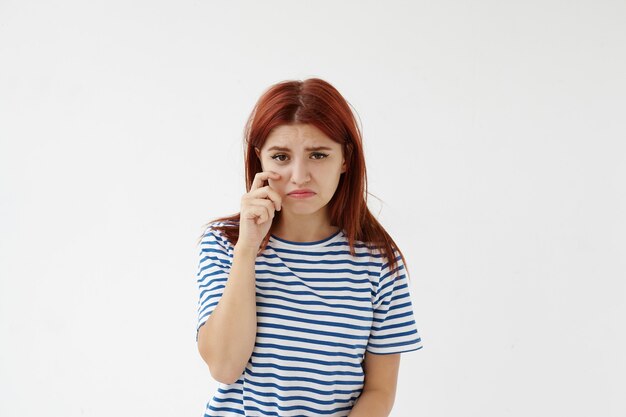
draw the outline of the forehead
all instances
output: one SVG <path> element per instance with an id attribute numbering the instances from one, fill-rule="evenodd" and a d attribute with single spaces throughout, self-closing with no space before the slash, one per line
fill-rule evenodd
<path id="1" fill-rule="evenodd" d="M 268 136 L 264 144 L 262 150 L 274 146 L 284 147 L 296 150 L 301 147 L 320 146 L 325 146 L 334 149 L 340 149 L 341 145 L 328 137 L 319 129 L 313 125 L 307 124 L 293 124 L 289 125 L 280 125 L 273 129 Z"/>

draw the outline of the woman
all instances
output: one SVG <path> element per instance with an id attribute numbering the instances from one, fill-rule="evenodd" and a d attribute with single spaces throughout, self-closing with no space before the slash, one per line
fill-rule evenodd
<path id="1" fill-rule="evenodd" d="M 367 208 L 366 171 L 360 132 L 348 103 L 331 84 L 315 78 L 303 81 L 284 81 L 269 88 L 256 103 L 245 128 L 247 193 L 242 196 L 240 213 L 210 221 L 202 237 L 197 279 L 199 287 L 197 338 L 199 352 L 220 387 L 206 405 L 205 416 L 388 416 L 393 406 L 401 353 L 422 348 L 414 318 L 404 257 L 391 238 Z"/>

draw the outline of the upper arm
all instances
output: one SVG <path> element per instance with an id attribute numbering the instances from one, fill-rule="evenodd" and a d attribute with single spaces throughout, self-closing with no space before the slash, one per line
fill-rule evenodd
<path id="1" fill-rule="evenodd" d="M 381 263 L 378 280 L 373 287 L 372 299 L 373 317 L 371 331 L 366 350 L 371 353 L 385 355 L 412 351 L 422 348 L 420 336 L 416 326 L 413 309 L 407 271 L 400 255 L 396 256 L 397 266 L 390 270 L 390 262 Z"/>
<path id="2" fill-rule="evenodd" d="M 232 260 L 231 249 L 224 236 L 219 231 L 209 227 L 205 232 L 200 244 L 197 271 L 196 276 L 197 286 L 199 291 L 198 295 L 196 335 L 196 341 L 199 342 L 200 331 L 217 305 L 222 296 L 230 271 Z M 207 328 L 202 331 L 206 332 Z"/>
<path id="3" fill-rule="evenodd" d="M 364 391 L 369 390 L 378 390 L 387 393 L 390 404 L 392 406 L 395 399 L 401 353 L 389 354 L 374 354 L 366 351 L 363 363 L 363 368 L 365 375 Z"/>

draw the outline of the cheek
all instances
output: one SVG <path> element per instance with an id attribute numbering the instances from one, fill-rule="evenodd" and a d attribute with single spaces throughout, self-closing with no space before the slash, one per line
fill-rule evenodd
<path id="1" fill-rule="evenodd" d="M 271 188 L 282 196 L 285 194 L 284 187 L 285 182 L 281 179 L 285 176 L 278 180 L 271 179 L 267 180 L 269 181 L 268 183 Z M 271 170 L 271 171 L 276 172 L 282 175 L 283 174 L 275 170 Z"/>
<path id="2" fill-rule="evenodd" d="M 270 163 L 266 165 L 268 171 L 276 172 L 277 173 L 281 175 L 281 178 L 274 180 L 278 183 L 283 183 L 287 182 L 287 181 L 291 175 L 291 172 L 289 168 L 284 166 L 279 165 L 275 163 Z"/>

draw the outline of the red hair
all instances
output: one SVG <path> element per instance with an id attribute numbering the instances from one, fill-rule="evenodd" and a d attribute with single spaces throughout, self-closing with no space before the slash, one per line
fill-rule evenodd
<path id="1" fill-rule="evenodd" d="M 367 179 L 361 132 L 348 103 L 340 93 L 329 83 L 318 78 L 310 78 L 303 81 L 291 80 L 280 82 L 267 89 L 258 100 L 249 117 L 244 130 L 246 192 L 250 191 L 255 174 L 262 171 L 261 162 L 253 148 L 261 149 L 272 130 L 280 125 L 300 123 L 313 125 L 334 141 L 342 145 L 347 170 L 341 175 L 335 194 L 329 202 L 330 222 L 344 231 L 348 238 L 351 255 L 355 256 L 354 245 L 357 240 L 365 243 L 368 247 L 381 249 L 381 255 L 389 261 L 389 269 L 393 270 L 398 266 L 394 250 L 397 250 L 408 272 L 408 267 L 404 256 L 391 237 L 371 213 L 367 206 Z M 220 230 L 234 245 L 238 241 L 240 213 L 215 219 L 206 224 L 205 228 L 213 222 L 225 222 L 233 224 L 233 227 L 215 225 L 214 228 Z M 276 210 L 273 224 L 261 243 L 259 254 L 266 248 L 273 228 L 282 212 Z"/>

